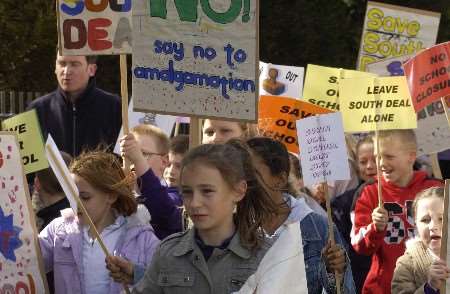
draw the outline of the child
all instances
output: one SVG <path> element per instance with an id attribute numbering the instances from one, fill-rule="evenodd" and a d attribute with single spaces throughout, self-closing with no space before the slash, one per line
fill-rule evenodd
<path id="1" fill-rule="evenodd" d="M 308 207 L 303 199 L 297 199 L 286 193 L 290 165 L 288 151 L 283 144 L 270 138 L 256 137 L 246 141 L 252 152 L 255 166 L 261 178 L 273 201 L 285 208 L 285 214 L 277 217 L 272 217 L 262 226 L 268 235 L 278 237 L 281 225 L 295 221 L 299 221 L 302 235 L 302 243 L 304 255 L 308 293 L 320 293 L 324 290 L 328 293 L 336 293 L 334 271 L 344 274 L 343 293 L 354 293 L 354 285 L 350 267 L 346 259 L 346 253 L 342 246 L 343 242 L 335 227 L 335 235 L 336 245 L 331 246 L 328 241 L 328 224 L 325 218 L 315 213 Z"/>
<path id="2" fill-rule="evenodd" d="M 251 138 L 257 134 L 257 129 L 256 125 L 248 123 L 215 120 L 205 119 L 202 130 L 203 134 L 202 139 L 202 143 L 205 144 L 211 143 L 215 144 L 224 143 L 228 140 L 232 138 Z"/>
<path id="3" fill-rule="evenodd" d="M 143 279 L 132 293 L 202 293 L 227 294 L 239 290 L 251 274 L 255 271 L 267 248 L 261 228 L 264 221 L 277 212 L 276 206 L 257 180 L 255 170 L 252 164 L 249 152 L 239 143 L 233 140 L 223 145 L 209 144 L 199 146 L 189 152 L 183 160 L 180 179 L 184 205 L 195 226 L 185 232 L 172 235 L 161 243 L 150 266 L 147 270 Z"/>
<path id="4" fill-rule="evenodd" d="M 156 236 L 162 240 L 171 234 L 182 231 L 183 227 L 182 220 L 182 213 L 177 197 L 171 197 L 166 186 L 161 184 L 163 174 L 168 162 L 169 140 L 162 130 L 154 126 L 142 124 L 133 128 L 129 134 L 121 138 L 120 143 L 121 154 L 131 161 L 134 167 L 141 196 L 139 198 L 148 210 L 151 216 L 150 224 L 154 227 Z"/>
<path id="5" fill-rule="evenodd" d="M 189 136 L 185 135 L 179 135 L 172 138 L 170 142 L 169 155 L 169 164 L 164 173 L 164 178 L 168 186 L 168 192 L 170 197 L 175 201 L 178 206 L 182 206 L 182 200 L 178 190 L 178 186 L 181 164 L 182 159 L 187 152 L 189 148 Z"/>
<path id="6" fill-rule="evenodd" d="M 355 206 L 355 221 L 352 230 L 351 242 L 357 254 L 372 255 L 372 263 L 367 277 L 364 284 L 362 293 L 390 293 L 391 282 L 396 261 L 404 252 L 406 239 L 413 236 L 414 230 L 414 223 L 411 211 L 411 205 L 416 194 L 420 191 L 429 187 L 443 185 L 440 181 L 427 178 L 426 173 L 421 171 L 413 171 L 413 165 L 416 158 L 416 139 L 413 130 L 390 130 L 379 132 L 379 142 L 380 150 L 375 150 L 375 154 L 379 154 L 381 158 L 381 179 L 383 207 L 378 207 L 377 182 L 364 187 Z"/>
<path id="7" fill-rule="evenodd" d="M 444 207 L 444 189 L 441 187 L 431 187 L 419 193 L 414 201 L 413 206 L 414 217 L 419 237 L 406 243 L 407 248 L 405 254 L 398 259 L 394 273 L 392 284 L 392 292 L 401 294 L 416 293 L 420 293 L 437 294 L 441 286 L 450 275 L 450 271 L 445 262 L 439 258 L 441 245 L 443 211 Z"/>
<path id="8" fill-rule="evenodd" d="M 114 155 L 98 151 L 81 155 L 73 161 L 69 169 L 78 188 L 80 198 L 110 253 L 124 257 L 134 264 L 132 274 L 134 284 L 142 277 L 144 268 L 151 260 L 159 241 L 155 236 L 150 225 L 140 223 L 134 215 L 137 205 L 128 181 L 124 174 L 119 161 Z M 46 270 L 54 270 L 55 293 L 120 293 L 124 286 L 114 282 L 109 276 L 105 261 L 105 255 L 87 223 L 85 215 L 78 208 L 78 215 L 74 215 L 70 208 L 61 212 L 62 216 L 51 222 L 39 235 L 39 239 Z"/>

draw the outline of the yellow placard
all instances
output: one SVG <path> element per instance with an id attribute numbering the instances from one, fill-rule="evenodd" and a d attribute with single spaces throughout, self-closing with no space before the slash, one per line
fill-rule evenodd
<path id="1" fill-rule="evenodd" d="M 24 166 L 25 172 L 27 174 L 32 173 L 49 167 L 49 165 L 45 156 L 43 139 L 36 111 L 34 109 L 29 111 L 19 114 L 2 122 L 2 130 L 16 132 L 19 142 L 20 152 Z"/>
<path id="2" fill-rule="evenodd" d="M 303 94 L 303 99 L 312 104 L 335 111 L 339 111 L 340 107 L 339 102 L 339 83 L 340 79 L 353 78 L 375 77 L 376 75 L 370 73 L 344 69 L 320 66 L 311 64 L 308 63 Z"/>
<path id="3" fill-rule="evenodd" d="M 417 128 L 417 118 L 411 100 L 406 80 L 403 75 L 398 77 L 362 78 L 341 80 L 339 87 L 341 107 L 343 118 L 345 132 L 356 132 L 393 129 L 410 129 Z"/>

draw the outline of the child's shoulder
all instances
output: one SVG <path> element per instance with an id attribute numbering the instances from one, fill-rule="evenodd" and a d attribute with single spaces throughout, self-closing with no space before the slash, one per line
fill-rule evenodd
<path id="1" fill-rule="evenodd" d="M 171 255 L 173 254 L 178 256 L 182 255 L 186 253 L 194 248 L 194 236 L 193 238 L 194 233 L 192 229 L 172 234 L 163 239 L 159 245 L 160 249 L 161 255 L 165 255 L 167 254 Z"/>
<path id="2" fill-rule="evenodd" d="M 63 234 L 75 233 L 79 232 L 79 225 L 77 216 L 76 216 L 71 208 L 66 208 L 68 209 L 61 210 L 61 216 L 52 220 L 44 230 L 51 231 L 58 235 Z"/>

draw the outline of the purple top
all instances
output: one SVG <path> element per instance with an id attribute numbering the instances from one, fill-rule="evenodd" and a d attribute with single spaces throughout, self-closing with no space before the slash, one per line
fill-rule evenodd
<path id="1" fill-rule="evenodd" d="M 167 187 L 162 185 L 158 177 L 156 177 L 152 170 L 148 169 L 142 176 L 138 178 L 138 185 L 140 189 L 141 195 L 139 198 L 147 208 L 151 216 L 151 220 L 150 222 L 155 231 L 156 236 L 161 240 L 174 233 L 180 232 L 183 230 L 182 219 L 182 207 L 181 209 L 182 202 L 178 192 L 169 191 Z"/>

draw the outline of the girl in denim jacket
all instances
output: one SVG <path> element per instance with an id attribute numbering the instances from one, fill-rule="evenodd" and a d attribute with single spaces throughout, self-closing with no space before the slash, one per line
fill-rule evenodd
<path id="1" fill-rule="evenodd" d="M 105 256 L 97 240 L 94 240 L 91 228 L 86 225 L 86 216 L 79 211 L 76 216 L 71 209 L 62 211 L 62 216 L 51 222 L 39 235 L 40 245 L 44 259 L 46 271 L 54 270 L 54 279 L 55 293 L 99 293 L 120 293 L 123 288 L 122 282 L 136 283 L 142 277 L 146 266 L 151 260 L 156 247 L 159 243 L 150 225 L 141 223 L 135 215 L 137 205 L 131 189 L 130 182 L 125 176 L 118 160 L 114 155 L 99 151 L 81 154 L 70 166 L 70 171 L 79 191 L 79 196 L 103 240 L 109 252 L 130 261 L 131 280 L 121 280 L 119 284 L 112 280 L 106 267 Z"/>
<path id="2" fill-rule="evenodd" d="M 183 159 L 180 180 L 180 185 L 185 208 L 195 226 L 185 232 L 172 235 L 161 242 L 148 269 L 140 283 L 134 288 L 133 293 L 141 293 L 226 294 L 239 290 L 251 274 L 257 269 L 259 262 L 269 247 L 265 242 L 264 234 L 261 228 L 265 220 L 278 213 L 278 209 L 258 180 L 249 153 L 242 143 L 232 140 L 223 145 L 211 144 L 202 145 L 190 151 Z"/>
<path id="3" fill-rule="evenodd" d="M 348 258 L 343 247 L 343 241 L 338 231 L 334 227 L 336 245 L 331 245 L 328 241 L 328 230 L 327 219 L 313 212 L 307 205 L 304 199 L 297 199 L 286 193 L 290 168 L 289 155 L 285 146 L 281 143 L 272 139 L 263 137 L 256 137 L 246 141 L 252 152 L 254 164 L 268 191 L 274 201 L 283 207 L 284 214 L 273 217 L 263 226 L 266 233 L 276 240 L 282 228 L 282 224 L 288 224 L 296 221 L 300 222 L 308 293 L 312 294 L 329 293 L 336 293 L 334 271 L 344 275 L 341 293 L 356 293 Z M 306 285 L 299 285 L 300 288 Z"/>

